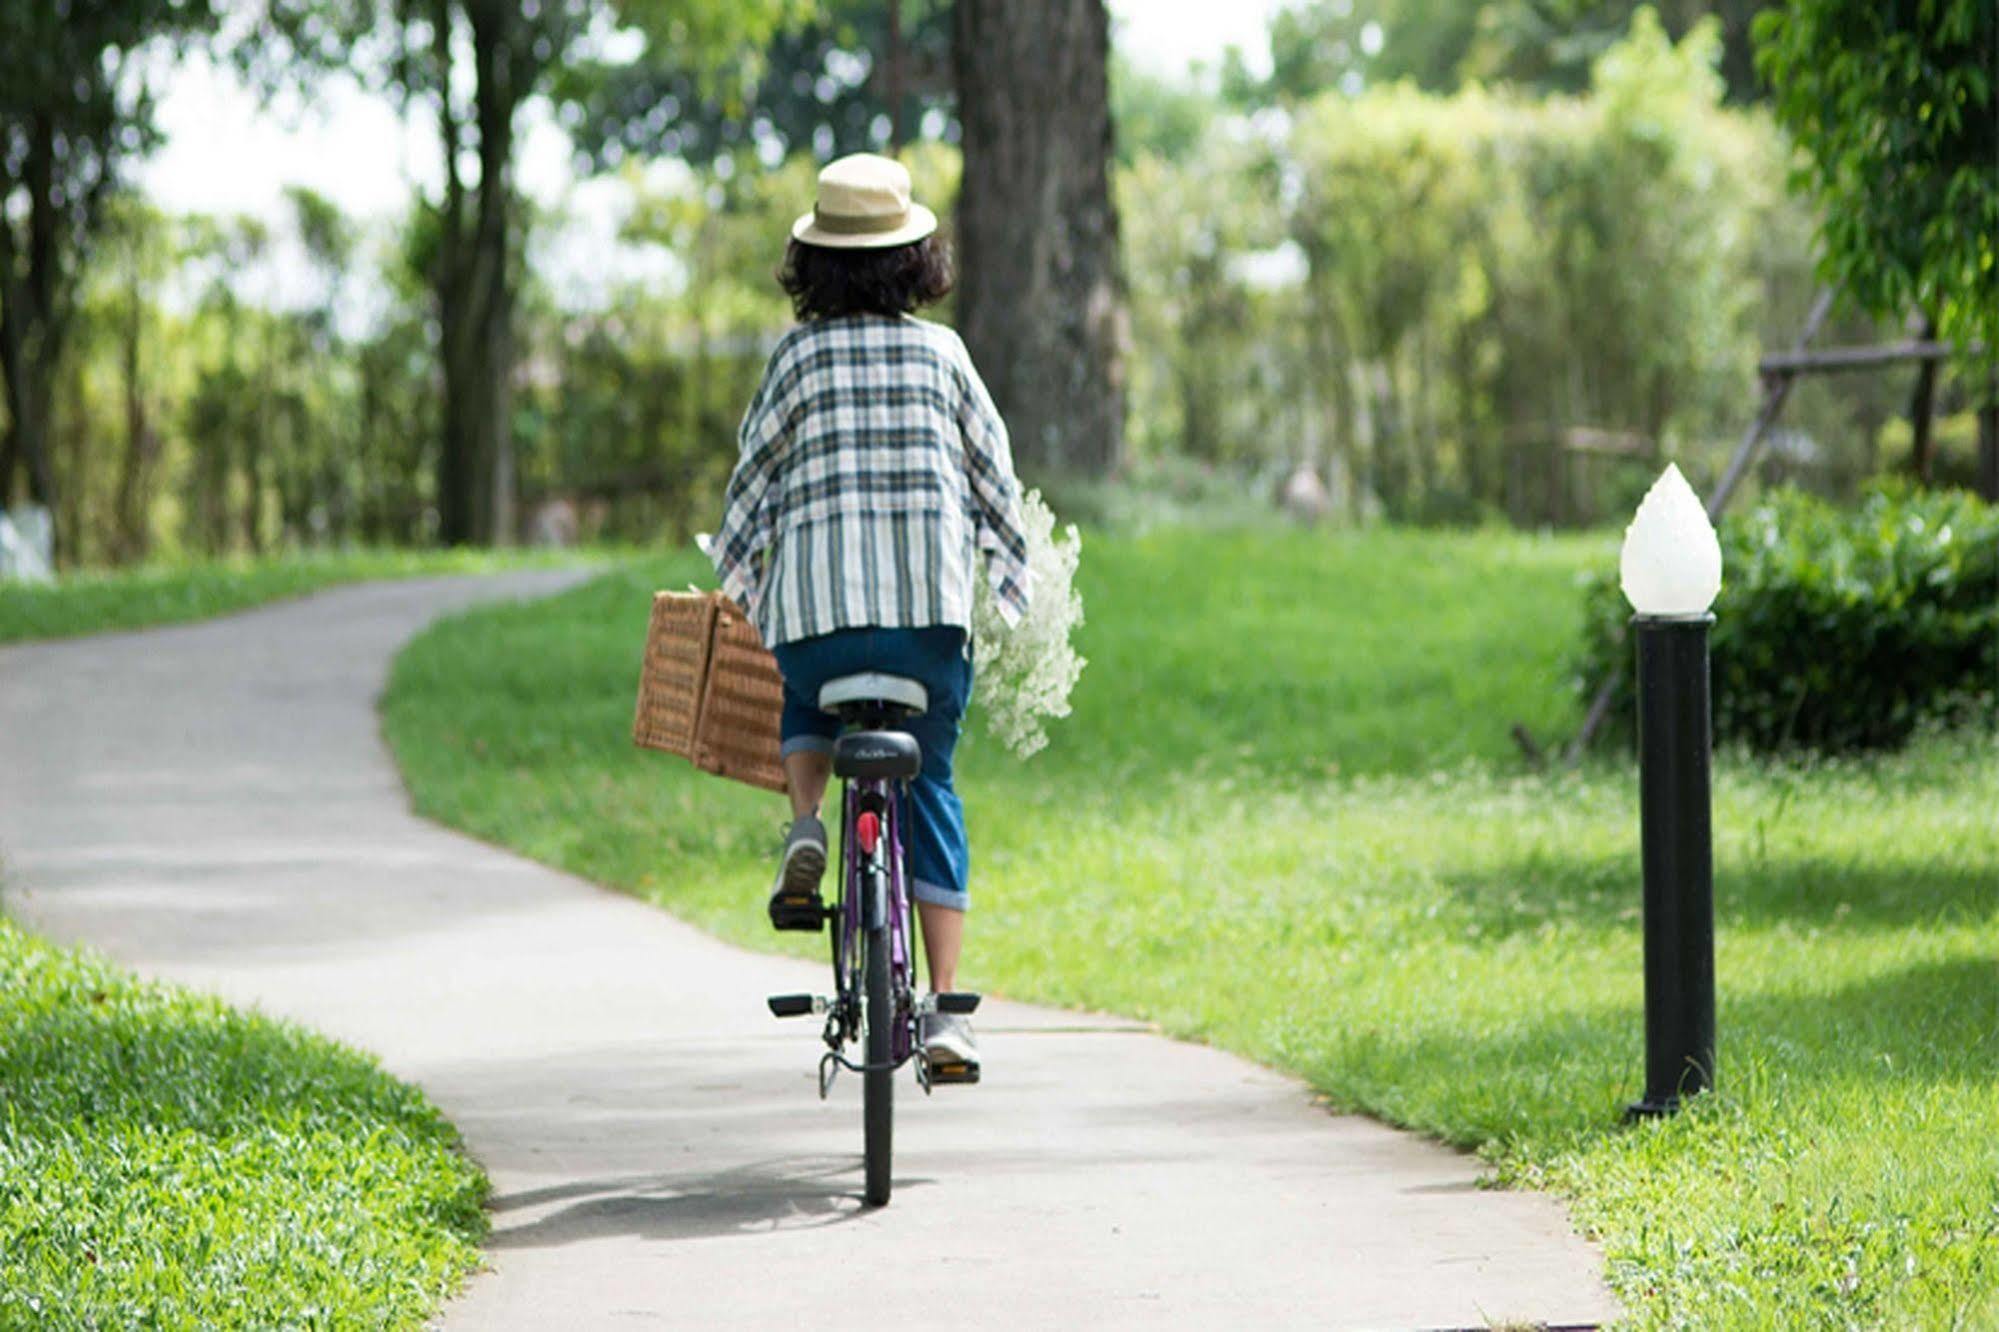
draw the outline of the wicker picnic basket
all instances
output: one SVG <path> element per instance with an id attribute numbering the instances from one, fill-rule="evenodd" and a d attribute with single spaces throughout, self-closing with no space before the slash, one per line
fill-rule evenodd
<path id="1" fill-rule="evenodd" d="M 721 592 L 656 593 L 645 647 L 633 733 L 635 744 L 681 755 L 707 771 L 765 789 L 784 792 L 786 785 L 779 755 L 782 682 L 775 660 L 744 613 Z"/>

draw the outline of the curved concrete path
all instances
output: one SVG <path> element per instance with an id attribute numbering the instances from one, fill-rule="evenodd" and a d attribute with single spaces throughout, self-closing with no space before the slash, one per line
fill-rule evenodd
<path id="1" fill-rule="evenodd" d="M 820 969 L 731 949 L 651 908 L 416 819 L 379 737 L 373 706 L 394 649 L 436 614 L 486 598 L 550 591 L 565 574 L 360 585 L 196 626 L 0 650 L 0 841 L 7 910 L 54 938 L 91 943 L 133 967 L 297 1019 L 374 1052 L 437 1099 L 495 1181 L 491 1265 L 441 1317 L 445 1328 L 791 1327 L 1470 1327 L 1510 1319 L 1574 1326 L 1614 1316 L 1595 1255 L 1545 1196 L 1478 1189 L 1476 1161 L 1366 1119 L 1326 1114 L 1300 1084 L 1210 1049 L 1167 1041 L 1124 1023 L 993 1002 L 981 1019 L 989 1080 L 928 1099 L 899 1084 L 897 1196 L 885 1211 L 860 1209 L 858 1087 L 845 1077 L 824 1105 L 814 1096 L 815 1031 L 767 1017 L 763 994 L 818 987 Z M 758 910 L 762 884 L 745 877 L 744 911 Z"/>

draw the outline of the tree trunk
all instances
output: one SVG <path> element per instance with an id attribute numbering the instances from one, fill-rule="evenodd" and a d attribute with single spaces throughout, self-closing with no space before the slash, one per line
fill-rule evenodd
<path id="1" fill-rule="evenodd" d="M 115 493 L 115 559 L 119 564 L 135 563 L 144 559 L 149 545 L 144 479 L 158 450 L 158 440 L 148 421 L 142 381 L 143 306 L 136 240 L 128 273 L 127 302 L 120 330 L 125 427 L 125 446 Z"/>
<path id="2" fill-rule="evenodd" d="M 1937 364 L 1935 360 L 1924 360 L 1920 367 L 1911 400 L 1910 417 L 1912 434 L 1911 465 L 1917 479 L 1926 486 L 1930 483 L 1932 466 L 1932 440 Z M 1936 321 L 1926 314 L 1922 319 L 1920 340 L 1926 342 L 1935 338 Z"/>
<path id="3" fill-rule="evenodd" d="M 514 459 L 510 428 L 512 187 L 511 158 L 514 113 L 521 95 L 514 82 L 510 25 L 518 20 L 510 5 L 470 6 L 480 178 L 469 196 L 455 168 L 461 135 L 446 96 L 443 123 L 448 174 L 446 208 L 437 287 L 442 331 L 443 415 L 439 480 L 440 536 L 449 545 L 509 543 L 514 535 Z M 447 45 L 438 58 L 449 68 Z"/>
<path id="4" fill-rule="evenodd" d="M 54 567 L 73 569 L 84 566 L 86 558 L 86 504 L 90 481 L 89 475 L 90 449 L 86 380 L 81 356 L 68 357 L 65 389 L 67 400 L 63 414 L 63 433 L 66 437 L 67 455 L 62 489 L 63 509 L 55 518 L 56 545 L 51 554 Z"/>
<path id="5" fill-rule="evenodd" d="M 1999 503 L 1999 390 L 1988 389 L 1988 399 L 1978 412 L 1978 474 L 1980 494 L 1989 501 Z"/>
<path id="6" fill-rule="evenodd" d="M 958 0 L 952 42 L 965 163 L 957 213 L 961 270 L 957 308 L 960 333 L 1010 425 L 1016 458 L 1024 469 L 1106 475 L 1121 462 L 1124 415 L 1122 348 L 1125 321 L 1118 261 L 1118 227 L 1108 179 L 1113 134 L 1107 91 L 1108 18 L 1103 0 Z"/>
<path id="7" fill-rule="evenodd" d="M 53 520 L 57 505 L 57 492 L 52 463 L 52 390 L 55 368 L 39 348 L 23 348 L 8 357 L 4 377 L 8 393 L 9 427 L 8 453 L 25 476 L 28 500 L 49 509 Z"/>
<path id="8" fill-rule="evenodd" d="M 20 181 L 28 193 L 25 248 L 17 242 L 14 220 L 3 209 L 11 194 L 12 178 L 0 175 L 0 383 L 4 383 L 9 415 L 8 435 L 0 457 L 7 464 L 0 472 L 0 501 L 8 496 L 16 468 L 26 472 L 28 499 L 48 509 L 53 523 L 59 509 L 52 454 L 52 408 L 61 341 L 58 202 L 54 193 L 55 137 L 52 119 L 40 114 L 29 125 Z"/>
<path id="9" fill-rule="evenodd" d="M 1440 455 L 1433 367 L 1433 350 L 1430 324 L 1427 316 L 1418 321 L 1414 337 L 1414 395 L 1405 413 L 1412 423 L 1410 434 L 1416 474 L 1419 504 L 1428 512 L 1437 499 L 1443 483 L 1443 467 Z"/>
<path id="10" fill-rule="evenodd" d="M 36 458 L 46 455 L 48 422 L 39 376 L 28 366 L 28 353 L 9 332 L 8 307 L 0 304 L 0 380 L 5 386 L 9 422 L 4 441 L 0 441 L 0 508 L 13 499 L 16 473 L 27 472 L 30 498 L 34 497 L 35 483 L 33 476 Z"/>
<path id="11" fill-rule="evenodd" d="M 887 73 L 888 102 L 891 127 L 890 142 L 891 152 L 900 153 L 905 141 L 903 107 L 905 82 L 901 0 L 888 0 Z"/>
<path id="12" fill-rule="evenodd" d="M 241 444 L 245 493 L 242 512 L 242 530 L 246 546 L 253 557 L 264 553 L 262 520 L 264 495 L 275 466 L 272 421 L 276 392 L 276 316 L 267 310 L 261 313 L 262 330 L 261 345 L 255 368 L 257 385 L 252 406 L 245 420 Z"/>

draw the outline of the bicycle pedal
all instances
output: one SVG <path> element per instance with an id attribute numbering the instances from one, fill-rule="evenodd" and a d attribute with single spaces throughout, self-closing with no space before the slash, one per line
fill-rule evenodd
<path id="1" fill-rule="evenodd" d="M 960 1061 L 930 1061 L 928 1065 L 928 1082 L 933 1085 L 970 1085 L 980 1082 L 980 1066 L 975 1063 L 970 1064 Z"/>
<path id="2" fill-rule="evenodd" d="M 975 992 L 940 992 L 935 995 L 935 1011 L 945 1014 L 969 1015 L 977 1010 L 982 996 Z"/>
<path id="3" fill-rule="evenodd" d="M 779 897 L 771 899 L 769 906 L 769 917 L 774 928 L 781 931 L 820 932 L 830 912 L 819 898 L 815 896 Z"/>
<path id="4" fill-rule="evenodd" d="M 823 1011 L 823 1007 L 812 994 L 770 995 L 767 1000 L 768 1007 L 774 1016 L 781 1018 L 809 1015 L 817 1011 Z"/>

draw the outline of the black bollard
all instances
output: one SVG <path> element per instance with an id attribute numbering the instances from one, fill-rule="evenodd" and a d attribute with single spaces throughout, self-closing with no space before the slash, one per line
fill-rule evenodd
<path id="1" fill-rule="evenodd" d="M 1627 1110 L 1632 1118 L 1674 1113 L 1684 1097 L 1712 1087 L 1715 1069 L 1715 995 L 1710 765 L 1711 749 L 1708 637 L 1713 614 L 1673 617 L 1633 616 L 1638 682 L 1646 1031 L 1646 1087 L 1644 1098 Z"/>

